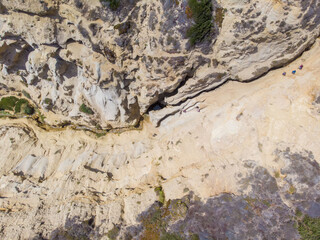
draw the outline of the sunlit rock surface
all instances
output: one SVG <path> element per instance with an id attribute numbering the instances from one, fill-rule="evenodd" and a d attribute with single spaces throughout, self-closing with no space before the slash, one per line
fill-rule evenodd
<path id="1" fill-rule="evenodd" d="M 0 54 L 1 83 L 11 88 L 11 94 L 27 91 L 33 100 L 46 116 L 48 109 L 43 102 L 47 98 L 52 100 L 51 116 L 45 120 L 53 126 L 66 121 L 91 127 L 114 128 L 134 126 L 141 120 L 141 116 L 156 102 L 169 106 L 178 105 L 201 92 L 215 88 L 229 80 L 248 81 L 256 78 L 273 68 L 283 66 L 298 56 L 313 43 L 319 34 L 320 13 L 319 0 L 308 1 L 288 0 L 239 1 L 229 0 L 218 2 L 212 1 L 213 24 L 211 33 L 201 43 L 191 46 L 186 34 L 194 20 L 190 14 L 187 0 L 161 0 L 157 1 L 137 0 L 122 0 L 119 7 L 113 11 L 108 7 L 108 3 L 97 0 L 59 0 L 53 1 L 23 0 L 3 0 L 0 4 Z M 78 110 L 83 103 L 93 110 L 94 114 L 88 115 Z"/>
<path id="2" fill-rule="evenodd" d="M 188 2 L 180 0 L 139 1 L 123 0 L 117 10 L 111 11 L 108 4 L 93 0 L 30 1 L 2 0 L 0 4 L 0 99 L 10 96 L 26 99 L 34 108 L 34 113 L 25 115 L 26 103 L 0 113 L 0 239 L 189 239 L 301 239 L 303 233 L 296 228 L 304 215 L 314 218 L 320 218 L 320 121 L 320 81 L 319 1 L 274 0 L 270 1 L 212 1 L 214 31 L 202 42 L 192 46 L 185 34 L 194 21 L 188 15 Z"/>

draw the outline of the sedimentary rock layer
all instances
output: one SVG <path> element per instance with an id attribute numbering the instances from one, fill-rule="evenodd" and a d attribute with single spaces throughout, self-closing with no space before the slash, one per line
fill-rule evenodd
<path id="1" fill-rule="evenodd" d="M 147 122 L 141 130 L 124 132 L 120 134 L 110 133 L 102 137 L 87 132 L 68 129 L 61 131 L 46 131 L 36 126 L 28 119 L 0 119 L 0 239 L 158 239 L 167 237 L 173 239 L 246 239 L 250 238 L 265 239 L 300 239 L 301 235 L 295 226 L 301 216 L 319 217 L 320 158 L 319 141 L 320 84 L 318 80 L 320 72 L 320 44 L 318 40 L 313 48 L 288 66 L 271 72 L 253 82 L 245 83 L 231 81 L 214 91 L 206 93 L 187 101 L 182 111 L 165 118 L 157 128 Z M 294 75 L 289 73 L 302 64 L 303 68 Z M 287 77 L 281 76 L 285 70 Z M 162 109 L 155 114 L 162 114 Z"/>
<path id="2" fill-rule="evenodd" d="M 187 0 L 161 0 L 157 1 L 141 0 L 122 0 L 117 8 L 106 1 L 92 0 L 26 0 L 2 0 L 0 4 L 0 67 L 1 91 L 15 95 L 25 91 L 46 117 L 46 121 L 51 125 L 68 122 L 100 129 L 125 127 L 137 125 L 143 115 L 156 103 L 162 106 L 178 105 L 204 91 L 215 88 L 228 80 L 248 81 L 257 78 L 271 69 L 284 65 L 297 57 L 314 42 L 319 33 L 320 12 L 318 0 L 305 1 L 295 0 L 246 0 L 204 1 L 211 5 L 212 21 L 211 30 L 201 42 L 191 45 L 187 35 L 188 30 L 195 22 Z M 83 104 L 92 110 L 93 115 L 79 109 Z"/>

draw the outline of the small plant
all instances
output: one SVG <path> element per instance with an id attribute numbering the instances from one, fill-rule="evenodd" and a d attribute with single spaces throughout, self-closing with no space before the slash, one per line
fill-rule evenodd
<path id="1" fill-rule="evenodd" d="M 296 188 L 292 185 L 290 185 L 290 187 L 288 191 L 288 193 L 292 195 L 293 194 L 296 192 Z"/>
<path id="2" fill-rule="evenodd" d="M 43 123 L 45 123 L 45 118 L 46 118 L 43 114 L 39 113 L 39 120 Z"/>
<path id="3" fill-rule="evenodd" d="M 200 0 L 202 1 L 194 0 L 189 0 L 188 3 L 188 7 L 187 16 L 190 17 L 192 16 L 195 22 L 195 24 L 188 29 L 187 32 L 187 36 L 190 40 L 191 45 L 194 45 L 202 41 L 212 32 L 213 28 L 213 20 L 212 11 L 213 9 L 211 0 Z"/>
<path id="4" fill-rule="evenodd" d="M 165 203 L 165 195 L 163 190 L 161 186 L 157 187 L 156 186 L 155 191 L 156 193 L 159 198 L 159 202 L 163 204 Z"/>
<path id="5" fill-rule="evenodd" d="M 28 115 L 30 115 L 34 114 L 35 111 L 33 107 L 28 104 L 27 104 L 24 109 L 24 113 Z"/>
<path id="6" fill-rule="evenodd" d="M 52 99 L 48 98 L 45 98 L 44 101 L 45 104 L 50 105 L 52 104 Z"/>
<path id="7" fill-rule="evenodd" d="M 28 105 L 28 101 L 25 99 L 20 99 L 16 102 L 15 109 L 15 113 L 20 113 L 21 111 L 21 107 L 22 109 L 23 105 L 27 106 Z"/>
<path id="8" fill-rule="evenodd" d="M 313 218 L 309 216 L 305 215 L 302 214 L 301 211 L 298 210 L 296 213 L 296 220 L 297 222 L 296 227 L 299 232 L 300 235 L 302 240 L 313 240 L 320 239 L 320 218 Z"/>
<path id="9" fill-rule="evenodd" d="M 79 111 L 85 113 L 89 115 L 93 115 L 94 113 L 92 109 L 84 104 L 83 104 L 79 107 Z"/>
<path id="10" fill-rule="evenodd" d="M 99 1 L 108 3 L 109 6 L 112 11 L 113 11 L 117 10 L 120 5 L 120 0 L 101 0 Z"/>
<path id="11" fill-rule="evenodd" d="M 98 138 L 102 137 L 106 135 L 106 132 L 96 132 L 95 134 L 97 138 Z"/>

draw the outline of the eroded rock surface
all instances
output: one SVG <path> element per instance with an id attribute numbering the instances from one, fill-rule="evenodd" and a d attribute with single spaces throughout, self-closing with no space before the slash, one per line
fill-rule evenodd
<path id="1" fill-rule="evenodd" d="M 271 72 L 255 81 L 248 83 L 230 81 L 214 91 L 204 93 L 182 104 L 183 109 L 177 111 L 174 106 L 152 112 L 154 119 L 161 119 L 158 128 L 146 120 L 143 129 L 118 133 L 109 133 L 104 136 L 69 128 L 45 130 L 39 127 L 29 118 L 10 119 L 0 118 L 0 239 L 164 239 L 263 239 L 300 239 L 301 235 L 295 226 L 298 221 L 297 212 L 319 219 L 320 155 L 319 143 L 320 127 L 319 121 L 320 69 L 320 43 L 318 39 L 313 47 L 290 65 Z M 289 72 L 302 64 L 303 68 L 294 75 Z M 286 77 L 282 76 L 283 71 L 288 73 Z M 4 87 L 1 91 L 11 91 Z"/>
<path id="2" fill-rule="evenodd" d="M 283 66 L 298 56 L 313 43 L 319 34 L 320 12 L 318 0 L 307 1 L 291 0 L 236 1 L 232 0 L 212 1 L 213 26 L 211 32 L 204 41 L 192 47 L 186 35 L 194 20 L 190 11 L 187 0 L 161 0 L 157 1 L 137 0 L 121 0 L 118 8 L 112 10 L 108 3 L 97 0 L 42 0 L 3 0 L 0 4 L 0 54 L 1 84 L 10 88 L 10 94 L 17 94 L 23 90 L 29 93 L 35 104 L 42 110 L 47 122 L 54 126 L 67 121 L 94 128 L 113 128 L 134 126 L 141 120 L 141 116 L 156 102 L 167 106 L 178 105 L 204 91 L 215 88 L 230 79 L 244 81 L 255 79 L 273 68 Z M 87 114 L 79 110 L 82 103 L 91 108 L 95 114 Z M 49 99 L 52 103 L 49 109 L 44 99 Z"/>

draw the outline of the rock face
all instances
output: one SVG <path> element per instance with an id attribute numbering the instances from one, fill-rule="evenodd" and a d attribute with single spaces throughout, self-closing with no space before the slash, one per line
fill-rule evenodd
<path id="1" fill-rule="evenodd" d="M 251 83 L 230 82 L 211 92 L 204 93 L 186 102 L 182 111 L 175 112 L 163 119 L 158 128 L 147 122 L 141 130 L 112 133 L 102 137 L 89 132 L 68 129 L 46 131 L 39 127 L 30 119 L 0 119 L 0 239 L 202 239 L 299 239 L 310 232 L 294 226 L 301 224 L 301 216 L 320 218 L 320 189 L 319 111 L 320 84 L 317 79 L 320 73 L 320 42 L 318 39 L 313 47 L 290 65 L 272 72 Z M 282 72 L 294 69 L 301 64 L 305 65 L 303 69 L 283 77 Z M 154 117 L 164 115 L 168 108 L 154 112 Z"/>
<path id="2" fill-rule="evenodd" d="M 163 106 L 176 106 L 202 92 L 215 88 L 228 80 L 249 81 L 258 77 L 273 68 L 283 66 L 298 56 L 314 42 L 319 33 L 320 9 L 318 0 L 306 1 L 291 0 L 253 1 L 246 0 L 238 1 L 231 0 L 207 2 L 212 6 L 212 24 L 211 31 L 202 42 L 192 46 L 187 37 L 188 29 L 195 23 L 187 0 L 161 0 L 157 1 L 137 0 L 122 0 L 117 8 L 107 1 L 91 0 L 26 0 L 2 0 L 0 4 L 0 55 L 1 83 L 10 88 L 12 94 L 17 94 L 23 90 L 28 92 L 32 100 L 47 118 L 47 122 L 54 126 L 67 121 L 93 128 L 120 128 L 136 125 L 152 105 L 158 102 Z M 91 108 L 94 114 L 86 114 L 79 110 L 82 103 Z M 52 103 L 49 109 L 44 100 L 49 98 Z"/>
<path id="3" fill-rule="evenodd" d="M 291 0 L 232 0 L 216 1 L 158 0 L 103 0 L 0 0 L 0 239 L 141 239 L 145 240 L 184 239 L 190 240 L 233 239 L 300 239 L 314 233 L 313 240 L 320 237 L 308 224 L 320 224 L 320 122 L 320 58 L 319 24 L 320 20 L 320 2 L 316 0 L 305 1 Z M 189 38 L 192 27 L 199 22 L 191 5 L 202 3 L 210 13 L 208 33 L 193 45 Z M 140 123 L 139 128 L 130 128 Z"/>

